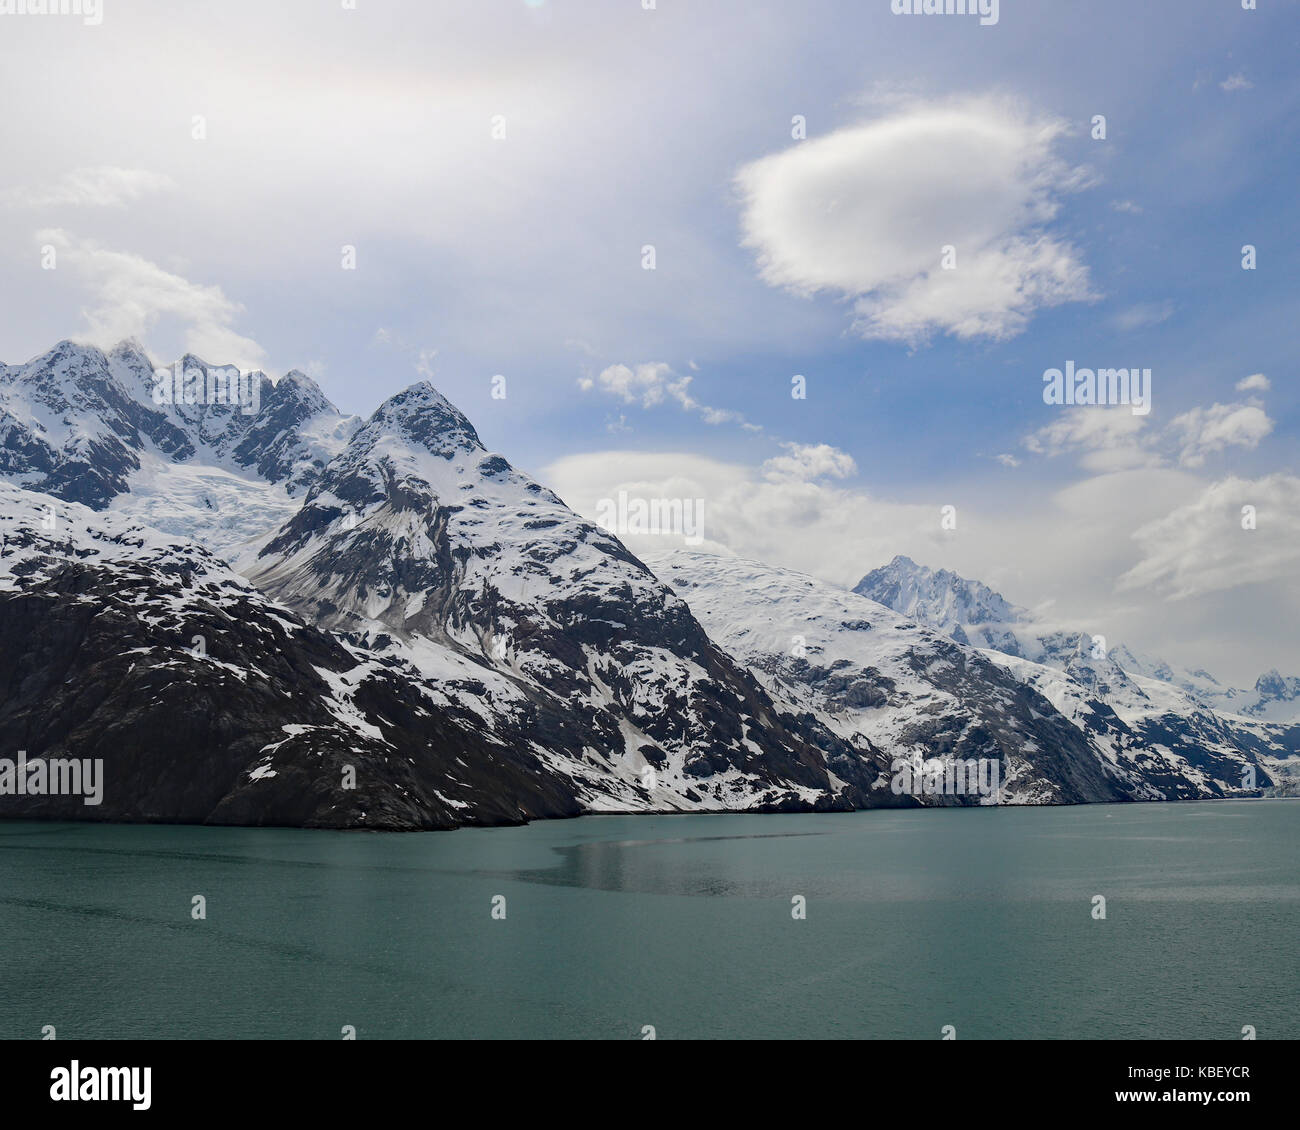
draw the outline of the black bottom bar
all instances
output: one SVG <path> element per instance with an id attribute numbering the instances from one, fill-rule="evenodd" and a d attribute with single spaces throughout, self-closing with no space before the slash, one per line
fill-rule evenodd
<path id="1" fill-rule="evenodd" d="M 294 1117 L 373 1115 L 393 1104 L 429 1104 L 433 1110 L 462 1098 L 468 1113 L 481 1104 L 495 1121 L 506 1107 L 537 1106 L 539 1096 L 553 1095 L 588 1112 L 660 1097 L 673 1078 L 702 1084 L 727 1113 L 768 1102 L 775 1088 L 797 1103 L 801 1096 L 812 1104 L 866 1088 L 920 1104 L 927 1117 L 948 1110 L 965 1115 L 987 1103 L 1010 1116 L 1044 1102 L 1055 1112 L 1105 1113 L 1120 1109 L 1266 1113 L 1294 1094 L 1294 1042 L 992 1042 L 789 1043 L 770 1048 L 746 1044 L 619 1049 L 611 1044 L 583 1043 L 580 1050 L 539 1048 L 536 1044 L 350 1041 L 332 1042 L 12 1042 L 0 1049 L 0 1078 L 7 1124 L 19 1126 L 22 1116 L 127 1114 L 246 1117 L 249 1110 L 281 1107 Z"/>

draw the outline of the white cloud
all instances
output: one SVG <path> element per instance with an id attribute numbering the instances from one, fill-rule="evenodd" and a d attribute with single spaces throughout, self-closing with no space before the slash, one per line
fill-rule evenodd
<path id="1" fill-rule="evenodd" d="M 1053 622 L 1099 633 L 1176 662 L 1209 667 L 1222 678 L 1250 681 L 1269 664 L 1293 668 L 1294 637 L 1288 613 L 1297 607 L 1293 581 L 1300 545 L 1295 515 L 1300 509 L 1300 480 L 1279 475 L 1253 483 L 1212 487 L 1191 473 L 1165 466 L 1090 475 L 1058 490 L 1032 477 L 1021 477 L 1013 506 L 978 485 L 951 484 L 916 502 L 891 501 L 859 488 L 802 478 L 795 472 L 800 462 L 815 473 L 836 465 L 833 447 L 819 459 L 801 447 L 775 475 L 771 460 L 755 468 L 683 452 L 608 451 L 567 457 L 545 468 L 540 477 L 576 510 L 594 519 L 597 502 L 626 489 L 631 497 L 703 499 L 703 550 L 733 554 L 801 571 L 847 588 L 898 553 L 981 580 L 1020 605 L 1050 610 Z M 682 538 L 644 536 L 622 539 L 653 568 L 656 555 L 681 544 Z M 1220 593 L 1170 610 L 1164 592 L 1202 593 L 1214 588 Z M 1258 506 L 1259 529 L 1240 531 L 1240 505 Z M 956 504 L 958 530 L 940 530 L 940 505 Z M 1260 581 L 1246 596 L 1223 587 Z M 1273 614 L 1258 612 L 1266 601 Z"/>
<path id="2" fill-rule="evenodd" d="M 1174 312 L 1175 307 L 1171 299 L 1155 303 L 1137 304 L 1117 313 L 1112 319 L 1112 324 L 1118 329 L 1129 331 L 1158 325 L 1168 320 Z"/>
<path id="3" fill-rule="evenodd" d="M 1001 453 L 994 456 L 997 462 L 1006 467 L 1010 468 L 1014 468 L 1021 465 L 1021 461 L 1013 455 L 1008 453 Z"/>
<path id="4" fill-rule="evenodd" d="M 1244 378 L 1235 385 L 1237 391 L 1256 391 L 1267 392 L 1272 388 L 1268 377 L 1262 373 L 1257 373 Z"/>
<path id="5" fill-rule="evenodd" d="M 790 477 L 808 480 L 827 477 L 843 479 L 857 472 L 856 463 L 849 454 L 827 444 L 807 445 L 788 442 L 781 444 L 788 454 L 770 458 L 764 462 L 762 469 L 766 479 L 777 480 Z"/>
<path id="6" fill-rule="evenodd" d="M 1197 467 L 1203 465 L 1207 454 L 1223 451 L 1231 445 L 1253 450 L 1273 429 L 1273 422 L 1258 404 L 1215 404 L 1208 409 L 1195 408 L 1171 420 L 1170 429 L 1182 437 L 1183 446 L 1179 456 L 1180 463 L 1186 466 Z"/>
<path id="7" fill-rule="evenodd" d="M 88 339 L 105 347 L 126 338 L 144 338 L 160 318 L 172 318 L 184 327 L 186 350 L 215 363 L 234 364 L 245 370 L 262 366 L 266 352 L 254 341 L 237 333 L 232 324 L 243 308 L 225 296 L 220 287 L 193 283 L 137 255 L 110 250 L 59 229 L 49 229 L 36 233 L 37 242 L 55 247 L 60 270 L 71 269 L 91 290 L 94 304 L 85 311 Z"/>
<path id="8" fill-rule="evenodd" d="M 645 408 L 657 406 L 670 396 L 685 407 L 690 400 L 686 392 L 691 378 L 673 378 L 672 368 L 667 363 L 645 363 L 631 367 L 621 364 L 612 365 L 601 371 L 595 379 L 581 378 L 578 386 L 586 392 L 595 388 L 618 397 L 627 404 L 638 404 Z"/>
<path id="9" fill-rule="evenodd" d="M 1135 202 L 1130 200 L 1118 200 L 1110 202 L 1112 210 L 1123 213 L 1137 214 L 1141 214 L 1143 211 L 1142 207 Z"/>
<path id="10" fill-rule="evenodd" d="M 643 408 L 652 408 L 670 401 L 677 403 L 683 410 L 696 413 L 708 424 L 736 423 L 751 431 L 760 431 L 760 427 L 748 423 L 742 414 L 731 410 L 714 408 L 697 401 L 689 391 L 694 377 L 677 375 L 668 363 L 656 362 L 631 366 L 617 364 L 606 367 L 595 378 L 585 377 L 579 379 L 578 386 L 583 391 L 599 391 L 616 397 L 626 404 L 638 404 Z"/>
<path id="11" fill-rule="evenodd" d="M 703 549 L 739 555 L 805 571 L 843 585 L 852 585 L 866 572 L 902 551 L 933 555 L 939 539 L 938 505 L 893 504 L 870 497 L 866 492 L 819 480 L 842 478 L 855 470 L 849 456 L 825 445 L 805 446 L 788 444 L 784 452 L 756 468 L 683 452 L 663 453 L 611 451 L 566 457 L 545 468 L 541 477 L 574 509 L 594 520 L 598 501 L 627 490 L 629 497 L 703 499 Z M 668 536 L 620 536 L 633 552 L 648 558 L 682 543 Z"/>
<path id="12" fill-rule="evenodd" d="M 1081 465 L 1090 471 L 1110 472 L 1158 465 L 1161 459 L 1140 441 L 1148 417 L 1135 415 L 1125 406 L 1077 406 L 1062 414 L 1050 424 L 1024 438 L 1024 445 L 1031 453 L 1048 457 L 1077 454 Z"/>
<path id="13" fill-rule="evenodd" d="M 381 326 L 375 331 L 370 344 L 375 347 L 390 349 L 407 359 L 415 373 L 423 380 L 434 380 L 438 375 L 434 363 L 439 354 L 439 349 L 413 343 L 407 340 L 404 335 L 390 328 Z"/>
<path id="14" fill-rule="evenodd" d="M 1183 467 L 1201 467 L 1207 456 L 1234 447 L 1252 450 L 1273 431 L 1274 424 L 1258 401 L 1194 408 L 1173 418 L 1162 431 L 1148 427 L 1149 416 L 1134 416 L 1125 406 L 1074 406 L 1050 423 L 1025 437 L 1022 442 L 1029 453 L 1050 458 L 1074 454 L 1084 469 L 1102 473 L 1145 467 L 1165 466 L 1175 461 Z"/>
<path id="15" fill-rule="evenodd" d="M 1058 212 L 1058 196 L 1083 186 L 1087 176 L 1054 156 L 1054 145 L 1066 130 L 1064 122 L 1032 115 L 1007 99 L 985 96 L 896 110 L 865 124 L 846 128 L 745 165 L 735 178 L 743 203 L 744 244 L 756 251 L 762 279 L 801 294 L 832 292 L 854 299 L 855 329 L 865 337 L 918 343 L 937 331 L 963 338 L 1007 339 L 1023 331 L 1036 309 L 1091 298 L 1087 269 L 1070 243 L 1045 231 Z M 956 269 L 942 269 L 942 248 L 955 247 Z"/>
<path id="16" fill-rule="evenodd" d="M 801 571 L 847 587 L 900 552 L 935 567 L 948 567 L 1002 589 L 1016 602 L 1032 605 L 1056 596 L 1063 615 L 1098 622 L 1113 617 L 1113 578 L 1134 562 L 1130 537 L 1135 526 L 1168 513 L 1198 487 L 1197 481 L 1183 472 L 1156 470 L 1094 476 L 1055 494 L 1029 481 L 1010 508 L 1000 500 L 987 508 L 974 500 L 985 492 L 950 486 L 921 501 L 900 502 L 882 498 L 865 489 L 830 481 L 854 472 L 848 455 L 831 447 L 788 445 L 785 453 L 754 467 L 684 452 L 607 451 L 564 457 L 544 469 L 540 477 L 576 510 L 594 520 L 598 502 L 626 490 L 630 497 L 703 499 L 704 549 L 742 556 Z M 648 559 L 680 542 L 666 536 L 624 536 L 631 551 Z M 958 530 L 944 530 L 940 524 L 943 504 L 957 506 Z"/>
<path id="17" fill-rule="evenodd" d="M 1254 481 L 1233 477 L 1206 486 L 1196 498 L 1138 529 L 1134 535 L 1142 550 L 1141 560 L 1120 578 L 1120 589 L 1154 588 L 1178 600 L 1252 584 L 1291 580 L 1300 568 L 1300 478 L 1279 472 Z M 1255 507 L 1255 529 L 1242 528 L 1244 506 Z"/>
<path id="18" fill-rule="evenodd" d="M 1241 72 L 1230 76 L 1219 84 L 1221 89 L 1229 93 L 1241 90 L 1246 90 L 1253 89 L 1254 84 L 1247 79 Z"/>
<path id="19" fill-rule="evenodd" d="M 34 188 L 9 188 L 0 193 L 0 203 L 8 207 L 40 207 L 62 205 L 108 207 L 120 207 L 149 193 L 173 189 L 176 185 L 169 176 L 145 170 L 106 166 L 77 168 L 65 173 L 51 184 Z"/>

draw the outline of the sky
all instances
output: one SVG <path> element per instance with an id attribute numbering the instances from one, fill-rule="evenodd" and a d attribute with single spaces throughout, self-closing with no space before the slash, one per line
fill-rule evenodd
<path id="1" fill-rule="evenodd" d="M 1000 0 L 995 24 L 970 15 L 894 14 L 892 0 L 534 0 L 173 3 L 105 0 L 95 16 L 0 13 L 5 177 L 0 189 L 0 361 L 20 363 L 67 337 L 106 345 L 134 336 L 163 364 L 189 350 L 213 362 L 311 374 L 341 410 L 365 414 L 415 380 L 430 380 L 471 417 L 484 441 L 589 516 L 616 494 L 703 499 L 704 547 L 798 569 L 846 586 L 899 553 L 982 580 L 1053 625 L 1075 627 L 1241 684 L 1272 667 L 1300 675 L 1300 452 L 1296 390 L 1300 3 L 1239 0 Z M 1148 408 L 1044 403 L 1044 373 L 1065 367 L 1151 370 Z M 627 539 L 650 555 L 669 539 Z"/>

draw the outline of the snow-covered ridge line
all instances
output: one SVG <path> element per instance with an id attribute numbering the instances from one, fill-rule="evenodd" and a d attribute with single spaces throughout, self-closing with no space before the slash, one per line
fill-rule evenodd
<path id="1" fill-rule="evenodd" d="M 982 584 L 946 570 L 932 570 L 900 555 L 888 564 L 865 575 L 854 590 L 956 640 L 1065 670 L 1090 666 L 1092 680 L 1108 683 L 1108 695 L 1124 694 L 1125 706 L 1135 709 L 1151 697 L 1134 680 L 1155 680 L 1182 694 L 1183 698 L 1157 690 L 1155 697 L 1166 699 L 1166 708 L 1180 710 L 1206 708 L 1221 713 L 1283 723 L 1300 722 L 1300 678 L 1285 678 L 1275 670 L 1260 676 L 1252 690 L 1226 687 L 1204 670 L 1184 670 L 1158 659 L 1138 655 L 1122 643 L 1107 647 L 1103 637 L 1052 627 Z"/>
<path id="2" fill-rule="evenodd" d="M 289 510 L 362 422 L 340 414 L 308 376 L 294 370 L 274 382 L 259 372 L 247 376 L 254 382 L 256 411 L 225 396 L 212 400 L 214 381 L 222 369 L 189 354 L 175 364 L 185 383 L 182 397 L 159 398 L 155 366 L 137 342 L 125 341 L 107 352 L 65 341 L 26 364 L 0 366 L 0 478 L 98 509 L 109 506 L 145 514 L 157 527 L 200 538 L 225 550 L 242 543 Z"/>
<path id="3" fill-rule="evenodd" d="M 1049 626 L 979 583 L 946 571 L 934 571 L 898 556 L 889 565 L 867 574 L 853 591 L 879 601 L 963 643 L 969 643 L 1049 697 L 1055 706 L 1082 726 L 1090 728 L 1108 760 L 1136 759 L 1133 768 L 1163 792 L 1178 795 L 1215 795 L 1260 785 L 1291 791 L 1300 780 L 1300 679 L 1287 679 L 1274 671 L 1261 676 L 1253 690 L 1225 687 L 1205 670 L 1190 671 L 1135 653 L 1123 643 L 1107 647 L 1101 636 Z"/>
<path id="4" fill-rule="evenodd" d="M 225 781 L 203 818 L 425 828 L 602 811 L 794 811 L 941 803 L 1063 803 L 1239 794 L 1248 767 L 1267 785 L 1290 770 L 1299 729 L 1225 712 L 1119 650 L 1093 657 L 1080 634 L 1051 633 L 986 586 L 898 558 L 850 592 L 768 565 L 685 551 L 648 569 L 611 533 L 575 514 L 552 492 L 485 447 L 471 421 L 426 381 L 390 397 L 366 420 L 341 416 L 301 373 L 262 385 L 256 414 L 227 403 L 153 404 L 150 361 L 130 342 L 106 353 L 65 343 L 25 366 L 0 368 L 0 535 L 0 599 L 16 623 L 35 600 L 60 610 L 70 639 L 94 622 L 102 669 L 117 671 L 123 695 L 142 696 L 177 726 L 180 692 L 212 695 L 218 725 L 193 741 L 194 755 Z M 899 763 L 984 765 L 998 783 L 977 796 L 899 788 Z M 25 689 L 11 703 L 39 742 L 99 741 L 90 730 L 49 730 Z M 128 726 L 148 746 L 146 715 L 109 693 L 99 728 Z M 92 663 L 52 691 L 94 702 L 103 672 Z M 371 766 L 364 798 L 334 780 L 350 756 Z M 184 764 L 151 747 L 154 771 L 184 775 Z M 191 655 L 186 630 L 225 645 Z M 1297 689 L 1279 675 L 1267 683 L 1280 703 Z M 214 367 L 190 356 L 179 367 L 201 376 Z M 228 716 L 227 701 L 242 703 L 247 719 Z M 45 658 L 37 677 L 56 675 Z"/>

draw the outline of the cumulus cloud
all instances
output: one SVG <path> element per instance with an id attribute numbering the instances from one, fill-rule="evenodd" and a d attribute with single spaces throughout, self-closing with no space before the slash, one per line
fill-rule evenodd
<path id="1" fill-rule="evenodd" d="M 847 586 L 900 551 L 933 558 L 939 543 L 938 505 L 895 504 L 837 482 L 854 471 L 852 459 L 830 446 L 786 444 L 783 453 L 753 467 L 684 452 L 658 453 L 611 451 L 566 457 L 546 467 L 543 477 L 572 508 L 594 520 L 600 500 L 616 498 L 622 489 L 631 497 L 703 500 L 702 549 L 748 557 L 807 572 Z M 620 535 L 632 551 L 652 562 L 655 555 L 683 544 L 682 539 L 666 535 Z"/>
<path id="2" fill-rule="evenodd" d="M 261 367 L 266 353 L 256 342 L 236 332 L 232 325 L 244 307 L 226 297 L 220 287 L 194 283 L 137 255 L 107 249 L 57 228 L 36 232 L 37 242 L 55 248 L 60 269 L 69 268 L 84 282 L 93 295 L 93 304 L 84 312 L 88 323 L 86 336 L 99 345 L 110 345 L 129 337 L 143 339 L 160 318 L 170 317 L 184 326 L 186 349 L 208 360 L 247 369 Z"/>
<path id="3" fill-rule="evenodd" d="M 856 462 L 845 452 L 827 444 L 808 445 L 786 442 L 781 445 L 786 450 L 786 455 L 773 457 L 765 461 L 762 468 L 765 477 L 773 480 L 793 477 L 803 479 L 813 479 L 827 477 L 844 479 L 857 471 Z"/>
<path id="4" fill-rule="evenodd" d="M 743 166 L 734 179 L 742 201 L 743 244 L 756 252 L 761 277 L 771 285 L 808 295 L 826 291 L 852 299 L 856 329 L 863 337 L 919 343 L 938 331 L 962 338 L 1006 339 L 1021 333 L 1038 308 L 1091 299 L 1087 268 L 1069 241 L 1047 230 L 1059 211 L 1059 196 L 1084 186 L 1088 175 L 1058 159 L 1053 150 L 1067 128 L 1062 121 L 1033 115 L 1010 100 L 986 96 L 891 110 L 885 116 L 811 140 Z M 955 269 L 944 269 L 943 248 L 954 248 Z"/>
<path id="5" fill-rule="evenodd" d="M 1184 599 L 1244 585 L 1292 579 L 1300 566 L 1300 478 L 1280 472 L 1255 480 L 1231 477 L 1207 486 L 1194 500 L 1139 528 L 1134 535 L 1142 553 L 1140 561 L 1119 579 L 1120 589 L 1152 588 L 1167 593 L 1172 599 Z M 1253 507 L 1253 529 L 1245 527 L 1244 507 Z"/>
<path id="6" fill-rule="evenodd" d="M 61 205 L 104 207 L 120 207 L 149 193 L 170 190 L 176 186 L 168 175 L 143 170 L 109 166 L 95 166 L 75 169 L 65 173 L 52 183 L 43 186 L 23 188 L 15 187 L 0 192 L 0 202 L 9 207 L 39 207 Z"/>
<path id="7" fill-rule="evenodd" d="M 580 377 L 578 384 L 583 391 L 598 391 L 615 397 L 625 403 L 649 409 L 672 401 L 688 412 L 696 413 L 708 424 L 736 423 L 751 431 L 760 431 L 759 426 L 748 423 L 742 414 L 731 410 L 715 408 L 701 403 L 690 394 L 690 387 L 694 378 L 677 374 L 668 363 L 655 362 L 632 365 L 617 364 L 606 367 L 595 377 Z"/>
<path id="8" fill-rule="evenodd" d="M 1272 388 L 1268 377 L 1262 373 L 1257 373 L 1244 378 L 1235 385 L 1236 391 L 1256 391 L 1267 392 Z"/>
<path id="9" fill-rule="evenodd" d="M 1110 472 L 1160 464 L 1160 457 L 1141 443 L 1147 417 L 1135 415 L 1126 406 L 1082 406 L 1063 413 L 1050 424 L 1024 438 L 1024 446 L 1033 454 L 1049 457 L 1075 453 L 1084 468 L 1097 472 Z"/>
<path id="10" fill-rule="evenodd" d="M 1180 471 L 1133 471 L 1092 477 L 1055 494 L 1027 483 L 1019 505 L 982 507 L 958 489 L 907 503 L 890 499 L 844 480 L 856 470 L 849 455 L 830 446 L 788 444 L 781 453 L 755 466 L 688 453 L 615 450 L 564 457 L 544 469 L 542 477 L 572 508 L 594 520 L 602 499 L 614 499 L 623 490 L 631 497 L 703 500 L 703 549 L 745 557 L 804 572 L 847 587 L 900 552 L 933 567 L 947 567 L 1005 590 L 1016 602 L 1032 604 L 1054 595 L 1061 597 L 1061 614 L 1102 621 L 1112 609 L 1112 579 L 1133 563 L 1130 536 L 1136 526 L 1167 514 L 1199 488 L 1196 479 Z M 656 555 L 682 545 L 681 537 L 619 534 L 632 551 L 652 563 Z M 942 529 L 942 506 L 957 506 L 958 531 Z"/>
<path id="11" fill-rule="evenodd" d="M 1015 506 L 977 487 L 965 493 L 959 486 L 916 502 L 899 502 L 838 479 L 849 458 L 835 449 L 794 445 L 756 467 L 680 452 L 605 451 L 563 458 L 543 470 L 542 478 L 579 512 L 595 519 L 599 502 L 626 490 L 630 497 L 703 500 L 703 550 L 731 554 L 793 569 L 848 587 L 898 553 L 984 581 L 1016 603 L 1050 610 L 1053 622 L 1103 634 L 1177 661 L 1210 666 L 1222 677 L 1253 681 L 1265 652 L 1284 666 L 1295 645 L 1282 610 L 1295 606 L 1293 578 L 1300 555 L 1300 480 L 1284 476 L 1212 486 L 1192 473 L 1171 466 L 1091 474 L 1059 490 L 1030 478 L 1019 486 Z M 653 570 L 656 557 L 684 543 L 679 536 L 620 536 Z M 1195 595 L 1219 590 L 1171 615 L 1165 594 Z M 1241 628 L 1259 602 L 1274 608 L 1243 640 Z M 957 505 L 958 530 L 942 531 L 940 507 L 947 502 Z M 1242 531 L 1240 507 L 1251 503 L 1258 508 L 1258 530 Z M 1230 587 L 1256 583 L 1248 598 Z"/>
<path id="12" fill-rule="evenodd" d="M 1233 445 L 1253 450 L 1273 429 L 1273 422 L 1258 404 L 1214 404 L 1209 409 L 1196 408 L 1175 418 L 1170 425 L 1171 430 L 1181 435 L 1183 444 L 1178 461 L 1185 466 L 1198 467 L 1204 464 L 1207 454 L 1219 452 Z"/>
<path id="13" fill-rule="evenodd" d="M 1203 467 L 1207 456 L 1235 447 L 1252 450 L 1273 431 L 1274 423 L 1258 400 L 1228 404 L 1215 403 L 1208 408 L 1196 407 L 1173 418 L 1164 429 L 1149 428 L 1147 416 L 1134 416 L 1125 406 L 1077 406 L 1024 438 L 1023 445 L 1032 454 L 1052 458 L 1064 455 L 1077 455 L 1080 466 L 1091 471 L 1104 473 L 1135 468 L 1167 466 L 1175 462 L 1182 467 Z M 1239 389 L 1253 378 L 1238 383 Z"/>
<path id="14" fill-rule="evenodd" d="M 670 397 L 685 406 L 690 399 L 686 391 L 690 383 L 690 377 L 674 378 L 671 367 L 665 363 L 644 363 L 632 367 L 621 364 L 611 365 L 600 372 L 596 378 L 581 378 L 578 386 L 586 392 L 595 388 L 618 397 L 626 403 L 639 404 L 645 408 L 657 406 Z"/>

